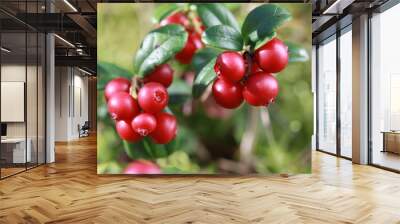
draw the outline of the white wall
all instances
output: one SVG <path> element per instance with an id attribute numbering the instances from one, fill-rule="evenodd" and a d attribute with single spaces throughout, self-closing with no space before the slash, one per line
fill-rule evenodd
<path id="1" fill-rule="evenodd" d="M 1 109 L 3 113 L 10 113 L 21 114 L 23 120 L 15 122 L 5 122 L 7 125 L 7 138 L 25 138 L 27 135 L 29 147 L 31 150 L 32 161 L 35 162 L 37 157 L 40 163 L 44 163 L 44 159 L 45 141 L 44 137 L 45 133 L 44 127 L 45 123 L 44 116 L 44 95 L 45 91 L 43 88 L 44 84 L 43 80 L 45 75 L 41 72 L 41 67 L 22 64 L 13 63 L 9 64 L 3 64 L 1 67 L 1 76 L 2 86 L 6 82 L 16 82 L 25 83 L 26 87 L 26 98 L 24 101 L 24 87 L 16 91 L 19 91 L 15 93 L 7 92 L 3 92 L 7 90 L 2 87 L 2 98 L 11 98 L 6 94 L 22 94 L 19 98 L 23 101 L 18 104 L 23 104 L 18 107 L 8 106 L 3 105 L 3 101 Z M 25 121 L 24 115 L 25 111 L 27 116 Z M 15 105 L 19 103 L 14 101 Z"/>
<path id="2" fill-rule="evenodd" d="M 55 141 L 70 141 L 79 138 L 78 125 L 83 125 L 88 119 L 88 78 L 81 72 L 78 69 L 70 67 L 56 67 L 56 83 L 55 100 L 56 132 Z"/>
<path id="3" fill-rule="evenodd" d="M 68 94 L 69 92 L 68 87 L 70 83 L 68 73 L 68 67 L 56 67 L 55 70 L 55 141 L 68 141 L 68 115 L 69 117 L 68 110 L 68 102 L 69 98 Z"/>

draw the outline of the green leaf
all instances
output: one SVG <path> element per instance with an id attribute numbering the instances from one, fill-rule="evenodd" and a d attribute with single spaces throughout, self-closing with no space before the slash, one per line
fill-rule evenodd
<path id="1" fill-rule="evenodd" d="M 180 105 L 184 103 L 188 99 L 191 94 L 191 89 L 188 84 L 184 81 L 180 79 L 175 79 L 172 84 L 168 89 L 169 97 L 169 104 L 172 105 Z"/>
<path id="2" fill-rule="evenodd" d="M 162 169 L 162 173 L 165 174 L 183 174 L 183 171 L 178 168 L 174 167 L 163 167 Z"/>
<path id="3" fill-rule="evenodd" d="M 306 49 L 294 43 L 289 42 L 285 42 L 285 43 L 288 47 L 289 53 L 289 62 L 305 62 L 309 60 L 309 55 Z"/>
<path id="4" fill-rule="evenodd" d="M 196 4 L 197 10 L 198 13 L 202 21 L 206 28 L 207 28 L 218 25 L 226 25 L 236 29 L 237 30 L 239 30 L 239 26 L 234 16 L 233 15 L 223 4 L 219 3 L 198 3 L 200 4 Z"/>
<path id="5" fill-rule="evenodd" d="M 216 57 L 221 53 L 222 53 L 222 50 L 217 49 L 213 48 L 204 48 L 197 51 L 192 60 L 192 62 L 191 66 L 195 71 L 196 75 L 202 70 L 204 66 L 206 66 L 208 62 L 212 59 Z"/>
<path id="6" fill-rule="evenodd" d="M 165 158 L 161 158 L 156 160 L 157 163 L 160 167 L 166 173 L 194 173 L 199 170 L 199 166 L 193 161 L 191 159 L 188 154 L 182 151 L 176 151 L 173 153 Z"/>
<path id="7" fill-rule="evenodd" d="M 104 89 L 104 86 L 111 80 L 118 77 L 124 77 L 130 79 L 132 78 L 132 73 L 127 70 L 120 67 L 114 64 L 106 62 L 99 61 L 97 64 L 98 79 L 97 84 L 97 89 L 100 90 Z"/>
<path id="8" fill-rule="evenodd" d="M 151 158 L 150 155 L 146 154 L 145 150 L 144 152 L 144 147 L 142 142 L 131 143 L 126 141 L 123 141 L 123 145 L 125 152 L 128 156 L 129 158 L 134 159 L 149 159 Z"/>
<path id="9" fill-rule="evenodd" d="M 144 138 L 141 142 L 143 143 L 146 150 L 150 155 L 152 159 L 161 158 L 168 156 L 170 154 L 166 147 L 167 147 L 168 144 L 172 144 L 171 143 L 165 144 L 157 144 L 148 138 Z"/>
<path id="10" fill-rule="evenodd" d="M 241 5 L 236 3 L 223 3 L 223 4 L 228 10 L 233 11 L 240 10 Z"/>
<path id="11" fill-rule="evenodd" d="M 216 75 L 214 69 L 216 58 L 211 59 L 209 62 L 200 72 L 196 77 L 194 82 L 193 87 L 192 93 L 194 98 L 197 98 L 201 96 L 208 86 L 216 77 Z"/>
<path id="12" fill-rule="evenodd" d="M 229 26 L 223 25 L 215 25 L 217 26 L 210 27 L 206 29 L 202 36 L 202 39 L 204 43 L 213 47 L 230 50 L 241 51 L 243 48 L 243 40 L 241 35 L 240 32 L 233 28 Z"/>
<path id="13" fill-rule="evenodd" d="M 134 159 L 153 159 L 165 157 L 169 155 L 170 153 L 168 149 L 166 148 L 168 144 L 166 145 L 159 144 L 155 144 L 153 141 L 146 137 L 147 138 L 144 138 L 138 142 L 134 143 L 130 143 L 126 141 L 123 141 L 123 143 L 124 149 L 129 158 Z"/>
<path id="14" fill-rule="evenodd" d="M 122 173 L 123 169 L 123 167 L 117 162 L 112 161 L 112 162 L 99 163 L 97 167 L 97 173 L 100 174 L 118 174 Z"/>
<path id="15" fill-rule="evenodd" d="M 179 9 L 180 7 L 175 3 L 170 3 L 168 4 L 158 4 L 154 12 L 153 19 L 154 22 L 157 23 L 161 22 L 163 19 Z"/>
<path id="16" fill-rule="evenodd" d="M 275 30 L 286 21 L 291 17 L 290 13 L 286 10 L 274 4 L 265 4 L 256 8 L 249 13 L 245 19 L 242 28 L 242 34 L 246 42 L 250 41 L 254 43 L 264 38 L 272 36 Z"/>
<path id="17" fill-rule="evenodd" d="M 185 46 L 188 35 L 184 28 L 179 25 L 173 24 L 171 25 L 163 26 L 149 33 L 144 39 L 139 50 L 136 55 L 134 66 L 135 66 L 135 71 L 138 75 L 143 77 L 150 72 L 157 66 L 164 63 L 181 50 Z"/>

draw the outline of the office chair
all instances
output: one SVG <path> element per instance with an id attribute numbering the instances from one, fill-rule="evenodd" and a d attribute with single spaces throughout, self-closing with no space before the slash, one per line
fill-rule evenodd
<path id="1" fill-rule="evenodd" d="M 85 121 L 85 122 L 80 128 L 80 125 L 78 125 L 79 134 L 79 138 L 82 137 L 87 137 L 89 134 L 90 125 L 89 121 Z"/>

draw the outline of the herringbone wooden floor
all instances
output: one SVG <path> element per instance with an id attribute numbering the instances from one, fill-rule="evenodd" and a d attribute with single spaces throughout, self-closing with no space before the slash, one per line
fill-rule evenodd
<path id="1" fill-rule="evenodd" d="M 366 166 L 353 165 L 348 161 L 317 152 L 313 152 L 313 175 L 295 175 L 287 178 L 279 176 L 234 178 L 220 177 L 172 177 L 152 178 L 125 176 L 96 176 L 96 139 L 92 137 L 74 143 L 57 145 L 57 163 L 40 167 L 7 179 L 0 181 L 0 223 L 155 223 L 322 223 L 400 223 L 400 175 L 375 168 Z"/>

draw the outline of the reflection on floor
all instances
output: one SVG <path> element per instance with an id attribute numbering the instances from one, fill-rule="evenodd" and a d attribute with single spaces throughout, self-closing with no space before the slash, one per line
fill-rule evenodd
<path id="1" fill-rule="evenodd" d="M 21 168 L 17 167 L 19 168 L 1 168 L 1 177 L 3 178 L 16 173 L 20 172 L 25 170 L 25 167 Z"/>
<path id="2" fill-rule="evenodd" d="M 386 167 L 400 171 L 400 155 L 398 154 L 393 153 L 389 152 L 383 152 L 376 150 L 373 155 L 373 164 L 374 164 Z"/>
<path id="3" fill-rule="evenodd" d="M 37 166 L 37 164 L 35 163 L 29 163 L 25 166 L 25 164 L 20 164 L 16 165 L 10 164 L 12 165 L 6 165 L 6 167 L 2 167 L 1 170 L 1 178 L 4 178 L 11 175 L 16 174 L 18 173 L 26 170 L 26 167 L 29 169 Z"/>
<path id="4" fill-rule="evenodd" d="M 400 175 L 395 173 L 369 166 L 356 165 L 347 160 L 338 158 L 321 152 L 313 152 L 313 175 L 289 175 L 289 177 L 274 175 L 263 177 L 248 176 L 236 177 L 180 176 L 137 177 L 122 175 L 96 175 L 96 141 L 94 136 L 66 144 L 56 144 L 56 163 L 42 166 L 0 181 L 0 223 L 211 223 L 382 223 L 399 223 L 400 217 L 400 191 Z"/>

